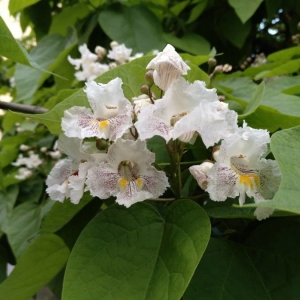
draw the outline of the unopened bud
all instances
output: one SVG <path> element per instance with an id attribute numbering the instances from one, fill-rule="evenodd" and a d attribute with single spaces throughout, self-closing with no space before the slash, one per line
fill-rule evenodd
<path id="1" fill-rule="evenodd" d="M 222 74 L 223 72 L 223 66 L 222 65 L 218 65 L 218 67 L 217 65 L 214 71 L 215 74 Z"/>
<path id="2" fill-rule="evenodd" d="M 300 21 L 297 25 L 297 29 L 300 30 Z"/>
<path id="3" fill-rule="evenodd" d="M 217 63 L 216 59 L 214 58 L 210 58 L 208 61 L 208 65 L 211 67 L 215 67 Z"/>
<path id="4" fill-rule="evenodd" d="M 117 63 L 113 62 L 109 63 L 109 68 L 112 69 L 116 68 L 118 66 Z"/>
<path id="5" fill-rule="evenodd" d="M 145 77 L 146 80 L 149 87 L 150 87 L 154 84 L 153 75 L 153 70 L 148 70 L 150 71 L 146 72 Z"/>
<path id="6" fill-rule="evenodd" d="M 213 153 L 212 154 L 215 161 L 217 161 L 219 154 L 220 149 L 220 145 L 216 145 L 218 146 L 213 147 Z"/>
<path id="7" fill-rule="evenodd" d="M 232 70 L 232 66 L 228 64 L 224 64 L 226 65 L 223 65 L 223 72 L 226 72 L 224 73 L 229 72 Z"/>
<path id="8" fill-rule="evenodd" d="M 100 46 L 96 46 L 95 51 L 95 52 L 98 56 L 102 58 L 103 57 L 106 55 L 107 51 L 106 49 Z"/>
<path id="9" fill-rule="evenodd" d="M 107 150 L 110 145 L 109 141 L 108 141 L 104 139 L 97 139 L 96 141 L 96 145 L 97 149 L 102 150 Z"/>
<path id="10" fill-rule="evenodd" d="M 147 85 L 142 85 L 140 90 L 142 94 L 149 95 L 149 86 Z"/>
<path id="11" fill-rule="evenodd" d="M 117 43 L 119 42 L 113 41 L 110 43 L 110 46 L 112 49 L 120 44 Z"/>
<path id="12" fill-rule="evenodd" d="M 219 102 L 220 100 L 221 102 L 226 100 L 226 97 L 223 95 L 218 95 Z"/>

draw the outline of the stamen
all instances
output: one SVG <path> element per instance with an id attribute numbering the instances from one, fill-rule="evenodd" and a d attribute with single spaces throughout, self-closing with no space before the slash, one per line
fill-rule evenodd
<path id="1" fill-rule="evenodd" d="M 138 191 L 140 191 L 142 189 L 144 181 L 142 180 L 144 179 L 138 178 L 134 181 L 136 182 Z"/>
<path id="2" fill-rule="evenodd" d="M 122 192 L 126 190 L 128 181 L 124 178 L 121 178 L 119 179 L 117 184 Z"/>
<path id="3" fill-rule="evenodd" d="M 109 125 L 109 121 L 108 120 L 104 120 L 99 122 L 99 127 L 100 131 L 102 131 L 106 130 Z"/>

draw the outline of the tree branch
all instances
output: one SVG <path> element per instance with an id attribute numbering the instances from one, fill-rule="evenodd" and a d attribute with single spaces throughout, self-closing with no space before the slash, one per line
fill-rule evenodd
<path id="1" fill-rule="evenodd" d="M 39 114 L 46 113 L 48 110 L 42 107 L 34 106 L 27 105 L 14 103 L 8 102 L 0 101 L 0 109 L 9 110 L 16 112 L 19 112 L 33 114 Z"/>

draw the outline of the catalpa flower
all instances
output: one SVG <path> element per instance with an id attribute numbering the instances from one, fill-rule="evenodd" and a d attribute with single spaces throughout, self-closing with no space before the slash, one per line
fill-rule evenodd
<path id="1" fill-rule="evenodd" d="M 62 121 L 62 127 L 67 137 L 77 137 L 81 139 L 89 137 L 94 137 L 106 139 L 113 141 L 121 137 L 132 124 L 132 104 L 125 98 L 121 86 L 123 81 L 119 78 L 115 78 L 107 84 L 101 84 L 93 81 L 87 82 L 85 91 L 92 109 L 84 107 L 75 106 L 65 111 Z"/>
<path id="2" fill-rule="evenodd" d="M 130 57 L 132 50 L 131 48 L 127 48 L 124 43 L 120 45 L 117 43 L 111 43 L 112 50 L 109 50 L 107 57 L 114 60 L 120 64 L 123 64 L 130 60 Z"/>
<path id="3" fill-rule="evenodd" d="M 188 83 L 184 78 L 180 77 L 170 87 L 166 92 L 163 98 L 155 101 L 153 105 L 142 106 L 141 111 L 138 115 L 138 120 L 135 124 L 139 134 L 140 139 L 143 140 L 150 138 L 156 135 L 162 136 L 167 142 L 171 139 L 179 139 L 184 142 L 189 142 L 196 131 L 200 134 L 206 147 L 212 146 L 220 140 L 233 134 L 237 128 L 237 114 L 233 111 L 228 109 L 227 104 L 219 102 L 215 89 L 206 89 L 204 81 L 196 81 L 192 84 Z"/>
<path id="4" fill-rule="evenodd" d="M 244 123 L 243 128 L 239 128 L 233 135 L 227 138 L 222 141 L 216 163 L 213 166 L 207 173 L 208 183 L 207 190 L 212 200 L 217 201 L 225 201 L 228 197 L 233 198 L 239 196 L 239 200 L 240 206 L 244 204 L 246 195 L 254 198 L 255 203 L 260 203 L 272 198 L 278 189 L 281 179 L 281 174 L 276 161 L 263 158 L 267 151 L 270 140 L 270 136 L 266 130 L 259 130 L 250 128 Z M 258 208 L 255 214 L 260 219 L 264 218 L 272 213 L 273 209 L 268 209 Z"/>
<path id="5" fill-rule="evenodd" d="M 172 45 L 168 44 L 162 52 L 158 53 L 156 57 L 150 61 L 146 68 L 149 69 L 154 69 L 153 78 L 155 83 L 158 87 L 164 91 L 168 89 L 172 82 L 182 75 L 186 75 L 188 70 L 191 68 L 185 63 Z"/>
<path id="6" fill-rule="evenodd" d="M 65 198 L 70 198 L 71 202 L 75 204 L 78 204 L 83 195 L 87 171 L 96 163 L 106 159 L 106 154 L 97 152 L 89 154 L 82 151 L 82 140 L 75 138 L 69 138 L 64 135 L 60 135 L 58 142 L 58 148 L 70 157 L 63 159 L 57 162 L 47 178 L 46 183 L 48 187 L 46 190 L 52 200 L 63 202 Z"/>
<path id="7" fill-rule="evenodd" d="M 128 207 L 137 202 L 155 197 L 159 197 L 169 185 L 168 180 L 164 172 L 156 170 L 151 164 L 155 161 L 155 155 L 148 150 L 145 142 L 138 140 L 137 141 L 118 139 L 108 150 L 107 162 L 102 162 L 90 169 L 88 172 L 86 183 L 91 195 L 104 199 L 113 196 L 117 197 L 116 202 Z"/>

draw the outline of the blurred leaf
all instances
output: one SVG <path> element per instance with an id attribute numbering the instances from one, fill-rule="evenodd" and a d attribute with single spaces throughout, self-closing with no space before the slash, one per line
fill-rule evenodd
<path id="1" fill-rule="evenodd" d="M 2 147 L 1 146 L 0 157 L 0 164 L 2 168 L 3 168 L 11 164 L 16 158 L 18 154 L 19 150 L 19 149 L 14 146 L 16 145 L 6 145 Z"/>
<path id="2" fill-rule="evenodd" d="M 168 34 L 164 34 L 163 36 L 167 43 L 171 44 L 175 47 L 192 54 L 194 55 L 207 54 L 210 52 L 210 44 L 206 39 L 201 36 L 197 34 L 191 33 L 189 33 L 183 36 L 184 37 L 179 38 L 173 35 Z"/>
<path id="3" fill-rule="evenodd" d="M 82 19 L 86 17 L 90 12 L 86 3 L 75 3 L 74 5 L 70 6 L 64 7 L 64 9 L 59 13 L 54 16 L 53 17 L 51 25 L 49 32 L 50 34 L 55 33 L 65 36 L 67 35 L 67 31 L 68 27 L 73 26 L 75 25 L 77 21 Z"/>
<path id="4" fill-rule="evenodd" d="M 91 201 L 92 197 L 88 194 L 85 193 L 83 197 L 77 205 L 74 204 L 69 201 L 66 201 L 63 203 L 56 201 L 47 214 L 45 218 L 42 223 L 41 230 L 42 233 L 54 233 L 60 229 L 66 224 L 84 207 Z"/>
<path id="5" fill-rule="evenodd" d="M 147 53 L 148 52 L 156 49 L 161 50 L 165 44 L 162 35 L 162 28 L 158 20 L 153 13 L 143 6 L 136 6 L 126 7 L 124 6 L 119 9 L 107 9 L 100 12 L 99 19 L 99 23 L 103 30 L 111 39 L 116 41 L 119 43 L 124 43 L 127 48 L 132 48 L 134 53 L 139 52 Z"/>
<path id="6" fill-rule="evenodd" d="M 198 1 L 196 2 L 198 2 L 191 11 L 189 18 L 186 23 L 187 24 L 189 24 L 193 22 L 198 19 L 198 18 L 202 13 L 206 7 L 208 3 L 208 0 L 202 0 Z"/>
<path id="7" fill-rule="evenodd" d="M 39 68 L 38 64 L 35 63 L 29 55 L 23 46 L 16 40 L 14 38 L 3 20 L 1 16 L 0 17 L 0 55 L 19 63 L 28 66 L 36 68 Z"/>
<path id="8" fill-rule="evenodd" d="M 251 25 L 250 20 L 244 24 L 240 21 L 234 13 L 230 11 L 222 16 L 219 24 L 221 32 L 222 32 L 225 38 L 229 41 L 236 47 L 240 49 L 242 48 L 247 38 L 251 31 Z"/>
<path id="9" fill-rule="evenodd" d="M 41 222 L 41 207 L 34 203 L 28 202 L 19 205 L 12 211 L 7 220 L 6 233 L 11 247 L 17 260 L 21 257 L 37 235 Z"/>
<path id="10" fill-rule="evenodd" d="M 182 1 L 177 3 L 170 8 L 170 11 L 176 16 L 177 16 L 188 6 L 190 1 L 188 0 L 184 1 Z"/>
<path id="11" fill-rule="evenodd" d="M 245 23 L 248 19 L 252 18 L 251 17 L 256 11 L 260 5 L 263 1 L 264 0 L 250 0 L 252 1 L 246 0 L 228 0 L 229 4 L 233 7 L 235 11 L 242 23 Z"/>
<path id="12" fill-rule="evenodd" d="M 300 291 L 300 287 L 298 283 L 300 279 L 299 263 L 300 237 L 300 223 L 285 219 L 283 220 L 275 220 L 263 223 L 252 233 L 244 245 L 233 242 L 228 240 L 212 238 L 209 243 L 208 247 L 187 289 L 183 298 L 185 300 L 212 300 L 216 299 L 233 300 L 252 300 L 254 299 L 265 300 L 297 299 Z"/>
<path id="13" fill-rule="evenodd" d="M 9 3 L 9 8 L 8 6 L 11 15 L 13 15 L 18 12 L 29 6 L 30 6 L 40 1 L 41 0 L 10 0 Z"/>
<path id="14" fill-rule="evenodd" d="M 267 56 L 268 61 L 273 62 L 279 61 L 280 62 L 287 62 L 293 58 L 295 57 L 299 57 L 300 53 L 300 46 L 297 46 L 289 48 L 280 50 L 281 51 L 277 51 Z"/>
<path id="15" fill-rule="evenodd" d="M 0 294 L 3 299 L 8 300 L 27 300 L 36 293 L 44 286 L 60 271 L 67 261 L 69 255 L 69 251 L 65 244 L 58 236 L 51 234 L 40 237 L 34 241 L 22 258 L 21 258 L 9 277 L 0 285 Z"/>
<path id="16" fill-rule="evenodd" d="M 208 218 L 200 206 L 191 200 L 180 200 L 173 203 L 168 209 L 165 221 L 152 206 L 145 203 L 138 203 L 127 209 L 122 206 L 114 205 L 103 211 L 91 221 L 83 231 L 74 247 L 67 266 L 63 291 L 63 300 L 85 299 L 86 300 L 110 298 L 116 299 L 148 299 L 180 299 L 206 247 L 210 232 L 210 226 Z M 90 278 L 93 273 L 93 280 L 81 281 L 85 277 Z"/>
<path id="17" fill-rule="evenodd" d="M 7 219 L 9 215 L 12 211 L 16 201 L 19 192 L 19 188 L 18 185 L 13 185 L 15 186 L 11 186 L 6 190 L 0 191 L 0 231 L 5 232 L 6 232 L 6 225 Z"/>
<path id="18" fill-rule="evenodd" d="M 292 74 L 300 69 L 300 59 L 296 59 L 287 62 L 274 68 L 271 70 L 267 70 L 257 74 L 254 78 L 256 80 L 263 79 L 261 78 L 266 78 L 270 77 L 283 75 Z"/>
<path id="19" fill-rule="evenodd" d="M 187 62 L 187 61 L 192 63 L 193 64 L 198 66 L 202 64 L 207 62 L 210 58 L 215 57 L 212 55 L 198 55 L 196 56 L 184 53 L 182 54 L 180 54 L 183 60 Z"/>
<path id="20" fill-rule="evenodd" d="M 296 94 L 300 94 L 300 77 L 299 75 L 297 76 L 284 76 L 276 78 L 267 82 L 267 86 L 272 89 L 287 94 L 295 95 Z"/>
<path id="21" fill-rule="evenodd" d="M 159 164 L 162 163 L 169 163 L 170 159 L 169 153 L 168 152 L 166 148 L 166 143 L 164 139 L 162 137 L 158 136 L 155 136 L 147 140 L 147 146 L 150 151 L 155 153 L 155 162 Z"/>
<path id="22" fill-rule="evenodd" d="M 61 60 L 68 54 L 70 50 L 77 42 L 74 30 L 69 37 L 65 38 L 59 35 L 55 34 L 49 35 L 40 40 L 36 47 L 32 49 L 30 53 L 31 57 L 44 69 L 51 71 L 55 70 L 56 66 L 60 64 Z M 33 96 L 37 89 L 41 86 L 45 79 L 50 76 L 50 72 L 44 73 L 38 70 L 28 68 L 28 67 L 18 64 L 16 67 L 15 78 L 17 93 L 16 102 L 23 102 L 29 104 L 33 102 Z"/>
<path id="23" fill-rule="evenodd" d="M 265 84 L 266 83 L 262 82 L 256 87 L 256 89 L 250 101 L 245 109 L 244 113 L 241 115 L 239 115 L 239 118 L 242 119 L 251 114 L 254 113 L 260 104 L 263 98 L 265 88 Z"/>

